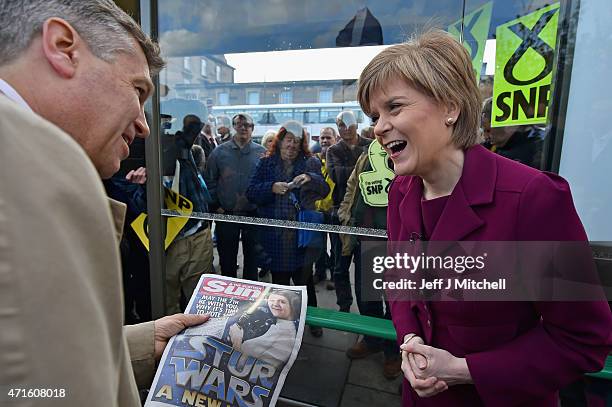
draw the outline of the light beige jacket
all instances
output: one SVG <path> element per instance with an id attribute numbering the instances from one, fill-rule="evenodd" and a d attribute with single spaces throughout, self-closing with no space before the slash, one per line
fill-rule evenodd
<path id="1" fill-rule="evenodd" d="M 23 388 L 66 389 L 66 398 L 36 399 L 20 399 L 10 406 L 86 406 L 91 407 L 140 406 L 132 365 L 141 386 L 148 386 L 154 372 L 153 347 L 153 323 L 123 328 L 122 281 L 118 248 L 111 210 L 99 177 L 89 159 L 77 143 L 65 133 L 50 123 L 10 101 L 0 94 L 0 386 L 4 392 L 8 388 Z M 125 209 L 114 202 L 119 221 Z"/>

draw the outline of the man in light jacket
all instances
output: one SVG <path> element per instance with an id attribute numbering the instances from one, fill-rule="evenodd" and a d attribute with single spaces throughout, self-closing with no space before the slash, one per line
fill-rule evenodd
<path id="1" fill-rule="evenodd" d="M 110 0 L 82 0 L 75 2 L 56 0 L 0 1 L 0 188 L 0 362 L 1 404 L 11 389 L 52 389 L 54 397 L 34 402 L 48 406 L 140 407 L 136 380 L 141 387 L 149 387 L 155 365 L 170 337 L 188 326 L 204 322 L 207 318 L 179 314 L 141 325 L 122 327 L 123 311 L 118 243 L 126 205 L 106 199 L 100 177 L 108 178 L 118 170 L 120 161 L 128 156 L 130 143 L 137 137 L 146 137 L 149 133 L 142 106 L 154 88 L 149 77 L 163 66 L 158 47 L 145 35 L 134 21 Z M 21 397 L 15 405 L 29 405 L 33 401 Z"/>

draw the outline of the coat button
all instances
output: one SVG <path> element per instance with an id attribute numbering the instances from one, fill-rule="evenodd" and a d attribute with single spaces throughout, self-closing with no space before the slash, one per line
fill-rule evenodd
<path id="1" fill-rule="evenodd" d="M 431 322 L 428 318 L 427 323 L 428 327 L 431 327 Z"/>

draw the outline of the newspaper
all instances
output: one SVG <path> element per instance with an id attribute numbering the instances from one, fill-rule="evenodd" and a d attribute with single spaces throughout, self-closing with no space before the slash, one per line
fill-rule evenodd
<path id="1" fill-rule="evenodd" d="M 297 356 L 302 339 L 306 313 L 306 288 L 301 286 L 284 286 L 260 282 L 255 282 L 214 275 L 202 275 L 185 313 L 211 315 L 210 320 L 202 325 L 189 328 L 172 338 L 164 351 L 144 407 L 181 406 L 216 407 L 236 406 L 245 407 L 266 407 L 275 405 L 286 377 Z"/>

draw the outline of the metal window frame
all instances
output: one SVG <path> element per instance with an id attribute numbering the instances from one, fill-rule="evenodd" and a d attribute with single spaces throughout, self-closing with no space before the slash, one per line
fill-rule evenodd
<path id="1" fill-rule="evenodd" d="M 160 86 L 159 75 L 155 75 L 152 79 L 155 87 L 152 97 L 145 105 L 145 111 L 151 119 L 149 124 L 151 133 L 145 142 L 145 154 L 147 166 L 147 201 L 149 250 L 151 305 L 152 318 L 156 319 L 165 315 L 165 299 L 166 295 L 165 282 L 165 251 L 163 237 L 165 233 L 165 225 L 162 219 L 162 189 L 160 164 L 161 160 L 160 137 L 160 96 L 159 92 Z M 158 39 L 159 30 L 158 19 L 158 0 L 140 0 L 140 18 L 143 31 L 154 40 Z"/>
<path id="2" fill-rule="evenodd" d="M 555 173 L 559 172 L 565 125 L 571 80 L 576 36 L 577 32 L 578 18 L 580 10 L 580 0 L 566 0 L 560 10 L 557 39 L 554 65 L 556 69 L 551 97 L 551 104 L 549 108 L 549 116 L 550 130 L 543 147 L 543 169 Z"/>

